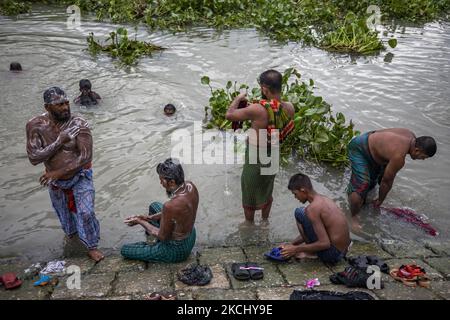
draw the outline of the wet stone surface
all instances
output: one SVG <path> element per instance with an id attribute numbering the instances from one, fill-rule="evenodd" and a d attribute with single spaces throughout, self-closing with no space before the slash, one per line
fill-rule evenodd
<path id="1" fill-rule="evenodd" d="M 0 299 L 26 300 L 51 299 L 126 300 L 135 299 L 147 299 L 147 295 L 154 292 L 175 294 L 179 300 L 271 300 L 278 299 L 285 300 L 289 298 L 294 289 L 305 290 L 305 281 L 317 277 L 321 284 L 315 290 L 326 290 L 342 292 L 357 291 L 367 292 L 377 299 L 425 299 L 430 300 L 450 298 L 449 271 L 450 263 L 446 245 L 425 244 L 422 250 L 414 246 L 407 248 L 391 247 L 385 246 L 384 249 L 374 243 L 355 243 L 349 256 L 364 255 L 375 255 L 384 259 L 391 268 L 398 267 L 403 264 L 416 264 L 423 266 L 432 280 L 429 288 L 411 288 L 385 274 L 381 274 L 385 289 L 375 290 L 348 288 L 343 285 L 333 285 L 328 278 L 335 272 L 343 271 L 348 264 L 344 261 L 334 266 L 327 266 L 318 260 L 306 260 L 298 261 L 294 259 L 281 263 L 268 260 L 262 255 L 275 245 L 235 247 L 198 248 L 200 263 L 209 265 L 213 274 L 211 282 L 205 286 L 189 286 L 178 280 L 177 271 L 196 261 L 196 257 L 193 253 L 186 261 L 174 264 L 153 263 L 125 260 L 116 252 L 112 252 L 102 261 L 96 264 L 85 256 L 78 255 L 66 258 L 66 266 L 74 265 L 80 267 L 80 289 L 68 287 L 75 284 L 73 273 L 60 276 L 58 286 L 33 287 L 33 282 L 37 280 L 38 276 L 26 278 L 23 271 L 35 262 L 24 262 L 13 257 L 0 259 L 0 272 L 15 272 L 24 281 L 19 289 L 7 290 L 0 286 Z M 232 262 L 257 262 L 264 270 L 264 278 L 260 280 L 239 281 L 233 275 L 231 269 Z M 405 258 L 404 255 L 416 255 L 412 258 Z"/>

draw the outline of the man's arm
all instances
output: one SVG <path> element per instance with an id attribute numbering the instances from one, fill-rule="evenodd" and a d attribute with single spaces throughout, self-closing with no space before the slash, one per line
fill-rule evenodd
<path id="1" fill-rule="evenodd" d="M 245 99 L 246 95 L 247 94 L 243 93 L 237 96 L 232 102 L 226 114 L 226 119 L 232 121 L 237 121 L 254 120 L 254 116 L 255 114 L 254 110 L 254 105 L 251 105 L 244 108 L 238 109 L 239 103 L 243 100 Z"/>
<path id="2" fill-rule="evenodd" d="M 74 126 L 69 130 L 77 130 L 76 142 L 78 150 L 78 157 L 73 161 L 66 166 L 61 167 L 60 169 L 49 172 L 44 173 L 40 178 L 40 183 L 43 185 L 47 185 L 50 180 L 57 180 L 65 176 L 72 176 L 88 163 L 92 161 L 92 138 L 90 130 L 86 124 L 80 124 L 80 126 Z"/>
<path id="3" fill-rule="evenodd" d="M 405 161 L 404 157 L 396 157 L 391 159 L 385 169 L 384 174 L 381 181 L 379 191 L 379 195 L 378 199 L 374 201 L 376 206 L 380 206 L 385 199 L 388 193 L 391 189 L 396 175 L 399 170 L 404 167 Z"/>
<path id="4" fill-rule="evenodd" d="M 32 121 L 27 123 L 26 128 L 27 143 L 26 147 L 28 156 L 30 162 L 34 165 L 44 162 L 48 160 L 55 155 L 58 150 L 62 147 L 64 143 L 70 141 L 70 134 L 75 134 L 75 130 L 67 131 L 63 131 L 53 143 L 44 148 L 43 145 L 40 134 L 40 124 Z"/>

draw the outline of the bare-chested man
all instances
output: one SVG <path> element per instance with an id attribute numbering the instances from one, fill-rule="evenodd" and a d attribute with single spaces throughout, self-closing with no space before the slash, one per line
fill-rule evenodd
<path id="1" fill-rule="evenodd" d="M 281 255 L 285 258 L 295 256 L 298 258 L 310 258 L 316 255 L 323 262 L 329 264 L 335 264 L 345 257 L 351 242 L 346 218 L 343 212 L 332 200 L 325 196 L 317 193 L 313 188 L 309 177 L 300 173 L 291 177 L 288 188 L 300 202 L 305 203 L 308 201 L 310 203 L 306 208 L 302 207 L 295 210 L 295 217 L 300 235 L 290 244 L 283 245 Z"/>
<path id="2" fill-rule="evenodd" d="M 76 234 L 81 241 L 88 249 L 89 256 L 98 263 L 104 256 L 97 248 L 99 237 L 100 227 L 94 211 L 94 201 L 95 193 L 92 175 L 92 137 L 88 124 L 83 118 L 71 115 L 69 101 L 63 90 L 57 87 L 51 87 L 44 92 L 44 106 L 47 112 L 30 120 L 26 125 L 27 143 L 27 151 L 30 162 L 34 165 L 44 162 L 45 172 L 40 178 L 40 183 L 48 187 L 52 204 L 59 218 L 63 229 L 67 236 L 71 238 Z"/>
<path id="3" fill-rule="evenodd" d="M 126 258 L 130 259 L 146 261 L 174 263 L 186 260 L 189 256 L 196 240 L 196 232 L 194 226 L 199 200 L 199 195 L 197 189 L 193 183 L 184 180 L 184 172 L 182 166 L 177 160 L 169 158 L 157 166 L 157 172 L 159 176 L 160 182 L 170 199 L 163 205 L 158 202 L 151 203 L 149 209 L 149 215 L 142 215 L 129 217 L 124 222 L 130 226 L 139 224 L 145 229 L 147 234 L 151 234 L 157 238 L 157 242 L 151 245 L 146 242 L 142 242 L 124 245 L 121 250 L 121 254 Z"/>
<path id="4" fill-rule="evenodd" d="M 393 184 L 395 176 L 404 165 L 406 156 L 409 154 L 412 160 L 423 160 L 433 156 L 436 152 L 437 148 L 435 140 L 428 136 L 416 137 L 414 133 L 407 129 L 401 128 L 393 128 L 369 132 L 353 138 L 348 147 L 348 153 L 351 164 L 352 172 L 351 179 L 347 188 L 352 216 L 352 229 L 358 232 L 361 228 L 359 220 L 359 212 L 366 199 L 367 193 L 376 186 L 377 182 L 380 185 L 378 198 L 373 203 L 375 207 L 379 207 L 384 201 Z"/>
<path id="5" fill-rule="evenodd" d="M 269 70 L 262 73 L 257 81 L 260 85 L 263 100 L 250 104 L 246 107 L 246 94 L 242 93 L 235 98 L 227 111 L 226 118 L 234 122 L 239 122 L 250 120 L 252 129 L 247 142 L 245 161 L 241 178 L 242 200 L 244 210 L 245 218 L 247 222 L 253 223 L 256 210 L 262 210 L 262 219 L 267 220 L 269 216 L 273 200 L 272 195 L 275 177 L 275 174 L 266 174 L 262 172 L 262 168 L 266 168 L 271 166 L 271 164 L 261 163 L 260 154 L 265 154 L 271 158 L 271 152 L 279 152 L 278 148 L 270 147 L 270 140 L 265 138 L 265 142 L 259 143 L 259 134 L 261 129 L 267 129 L 266 136 L 271 134 L 272 130 L 278 130 L 278 143 L 282 143 L 283 139 L 294 130 L 294 124 L 293 119 L 295 112 L 293 105 L 289 102 L 281 101 L 282 83 L 282 74 L 274 70 Z M 251 160 L 251 154 L 258 155 L 253 164 Z M 240 107 L 240 103 L 244 103 L 244 108 Z"/>

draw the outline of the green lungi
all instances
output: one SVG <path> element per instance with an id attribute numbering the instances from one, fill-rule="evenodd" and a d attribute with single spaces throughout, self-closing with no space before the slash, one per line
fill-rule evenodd
<path id="1" fill-rule="evenodd" d="M 272 194 L 274 185 L 275 175 L 261 175 L 261 168 L 269 168 L 271 164 L 261 164 L 259 156 L 259 153 L 255 153 L 258 155 L 255 163 L 250 163 L 249 151 L 258 152 L 257 146 L 251 145 L 247 141 L 245 157 L 245 161 L 241 177 L 242 202 L 244 209 L 255 210 L 259 210 L 269 205 L 273 201 Z M 267 151 L 267 157 L 270 157 L 270 149 L 264 148 L 263 153 Z"/>
<path id="2" fill-rule="evenodd" d="M 185 261 L 190 255 L 196 240 L 196 232 L 194 227 L 188 237 L 182 240 L 176 240 L 162 241 L 158 240 L 155 244 L 150 244 L 146 242 L 140 242 L 124 245 L 121 250 L 122 256 L 127 259 L 140 260 L 150 262 L 160 262 L 173 263 Z M 149 214 L 155 214 L 159 212 L 157 208 L 161 210 L 163 205 L 160 203 L 152 203 L 149 208 Z M 159 227 L 159 221 L 151 221 L 152 224 Z"/>

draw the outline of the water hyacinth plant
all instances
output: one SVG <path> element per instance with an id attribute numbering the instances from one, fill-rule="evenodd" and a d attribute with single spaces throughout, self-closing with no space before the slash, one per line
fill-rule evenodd
<path id="1" fill-rule="evenodd" d="M 1 15 L 12 16 L 17 16 L 17 15 L 26 13 L 30 12 L 31 8 L 30 4 L 25 2 L 10 0 L 1 0 L 0 3 L 0 13 Z"/>
<path id="2" fill-rule="evenodd" d="M 288 68 L 283 74 L 282 99 L 291 102 L 295 109 L 295 129 L 282 144 L 281 151 L 281 163 L 287 163 L 289 157 L 293 154 L 302 158 L 330 164 L 334 166 L 340 166 L 348 164 L 347 151 L 347 145 L 353 137 L 360 134 L 354 128 L 352 121 L 347 122 L 343 113 L 332 114 L 331 105 L 324 101 L 322 97 L 313 95 L 314 82 L 311 78 L 308 83 L 300 81 L 301 75 L 295 68 Z M 221 130 L 231 129 L 233 124 L 224 117 L 231 102 L 239 93 L 241 89 L 247 90 L 249 101 L 258 101 L 261 97 L 260 88 L 254 88 L 249 91 L 249 85 L 243 84 L 238 86 L 236 82 L 228 81 L 225 88 L 214 89 L 210 84 L 210 79 L 205 76 L 201 78 L 201 83 L 209 86 L 211 94 L 209 101 L 209 105 L 205 107 L 206 117 L 206 129 L 217 128 Z M 250 127 L 247 121 L 243 126 L 244 131 Z"/>
<path id="3" fill-rule="evenodd" d="M 89 52 L 94 55 L 98 54 L 100 52 L 105 52 L 114 58 L 118 58 L 121 63 L 125 65 L 134 65 L 142 55 L 151 56 L 153 52 L 163 50 L 165 48 L 146 42 L 129 39 L 127 29 L 123 28 L 118 28 L 115 32 L 111 32 L 109 37 L 106 40 L 109 44 L 102 45 L 94 39 L 94 35 L 92 32 L 87 38 Z"/>
<path id="4" fill-rule="evenodd" d="M 371 31 L 367 26 L 365 19 L 358 19 L 355 14 L 350 12 L 345 18 L 343 24 L 337 30 L 327 33 L 322 40 L 320 44 L 320 48 L 330 51 L 350 53 L 356 53 L 366 55 L 376 53 L 385 48 L 378 36 L 377 32 Z"/>

